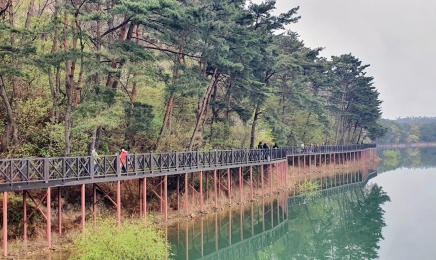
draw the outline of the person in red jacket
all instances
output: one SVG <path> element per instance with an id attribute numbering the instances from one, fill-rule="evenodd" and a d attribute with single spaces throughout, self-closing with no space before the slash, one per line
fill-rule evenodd
<path id="1" fill-rule="evenodd" d="M 127 172 L 128 166 L 128 152 L 126 150 L 122 149 L 121 148 L 120 157 L 120 165 L 123 172 Z"/>

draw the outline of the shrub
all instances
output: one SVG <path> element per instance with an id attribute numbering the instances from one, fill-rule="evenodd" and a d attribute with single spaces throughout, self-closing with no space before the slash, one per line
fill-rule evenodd
<path id="1" fill-rule="evenodd" d="M 116 221 L 112 220 L 100 220 L 97 226 L 86 228 L 84 234 L 79 237 L 75 242 L 77 249 L 72 259 L 103 259 L 107 260 L 116 259 L 134 259 L 155 260 L 167 259 L 169 256 L 169 247 L 162 232 L 151 226 L 139 221 L 128 220 L 124 221 L 121 227 L 117 227 Z"/>

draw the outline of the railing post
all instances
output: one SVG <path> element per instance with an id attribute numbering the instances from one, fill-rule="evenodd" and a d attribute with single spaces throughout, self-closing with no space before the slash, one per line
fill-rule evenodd
<path id="1" fill-rule="evenodd" d="M 150 169 L 151 173 L 154 173 L 155 166 L 154 155 L 152 150 L 150 153 Z"/>
<path id="2" fill-rule="evenodd" d="M 89 156 L 89 171 L 91 179 L 95 178 L 94 177 L 94 161 L 93 156 Z"/>
<path id="3" fill-rule="evenodd" d="M 245 155 L 246 159 L 245 157 L 246 161 L 245 159 L 246 163 L 249 163 L 249 155 L 250 149 L 247 148 L 245 151 Z"/>
<path id="4" fill-rule="evenodd" d="M 139 174 L 138 173 L 139 168 L 138 165 L 137 160 L 137 156 L 136 152 L 133 156 L 134 163 L 133 167 L 134 166 L 135 175 Z"/>
<path id="5" fill-rule="evenodd" d="M 198 150 L 197 149 L 196 154 L 197 168 L 200 168 L 200 154 Z"/>
<path id="6" fill-rule="evenodd" d="M 49 177 L 49 163 L 48 158 L 49 157 L 45 156 L 44 161 L 44 179 L 45 183 L 48 183 Z M 11 179 L 12 181 L 12 177 L 11 175 Z"/>
<path id="7" fill-rule="evenodd" d="M 116 167 L 117 172 L 117 176 L 120 177 L 121 175 L 121 170 L 122 166 L 120 162 L 120 155 L 118 152 L 116 159 L 117 169 Z"/>
<path id="8" fill-rule="evenodd" d="M 175 157 L 175 170 L 178 171 L 179 163 L 179 153 L 176 151 L 174 151 Z"/>

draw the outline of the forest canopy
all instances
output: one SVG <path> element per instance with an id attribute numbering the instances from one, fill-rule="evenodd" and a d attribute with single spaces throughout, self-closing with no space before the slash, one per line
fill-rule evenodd
<path id="1" fill-rule="evenodd" d="M 88 155 L 91 148 L 96 148 L 102 154 L 112 153 L 122 148 L 135 152 L 210 149 L 253 148 L 260 141 L 281 146 L 302 144 L 346 144 L 368 142 L 382 136 L 386 130 L 379 123 L 381 102 L 372 77 L 366 75 L 366 65 L 352 54 L 342 54 L 328 59 L 321 56 L 322 48 L 308 48 L 298 34 L 288 28 L 299 20 L 298 7 L 276 14 L 275 1 L 268 0 L 258 4 L 241 0 L 128 0 L 121 1 L 101 0 L 48 1 L 44 0 L 0 0 L 0 157 L 80 155 Z"/>

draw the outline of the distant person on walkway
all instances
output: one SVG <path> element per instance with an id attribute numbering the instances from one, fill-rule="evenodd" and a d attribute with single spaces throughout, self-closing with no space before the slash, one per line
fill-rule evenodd
<path id="1" fill-rule="evenodd" d="M 257 147 L 258 149 L 262 149 L 263 148 L 262 143 L 263 142 L 259 142 L 258 146 Z"/>
<path id="2" fill-rule="evenodd" d="M 123 149 L 121 149 L 120 156 L 120 165 L 123 172 L 127 172 L 128 166 L 128 162 L 129 156 L 128 151 L 127 151 Z"/>
<path id="3" fill-rule="evenodd" d="M 275 144 L 274 142 L 274 146 L 271 148 L 279 148 L 276 142 Z"/>
<path id="4" fill-rule="evenodd" d="M 263 145 L 263 149 L 269 149 L 268 145 L 266 144 L 268 143 L 264 143 Z"/>
<path id="5" fill-rule="evenodd" d="M 91 152 L 91 156 L 94 162 L 94 174 L 98 174 L 98 163 L 101 159 L 97 152 L 96 152 L 95 148 L 92 148 Z"/>

